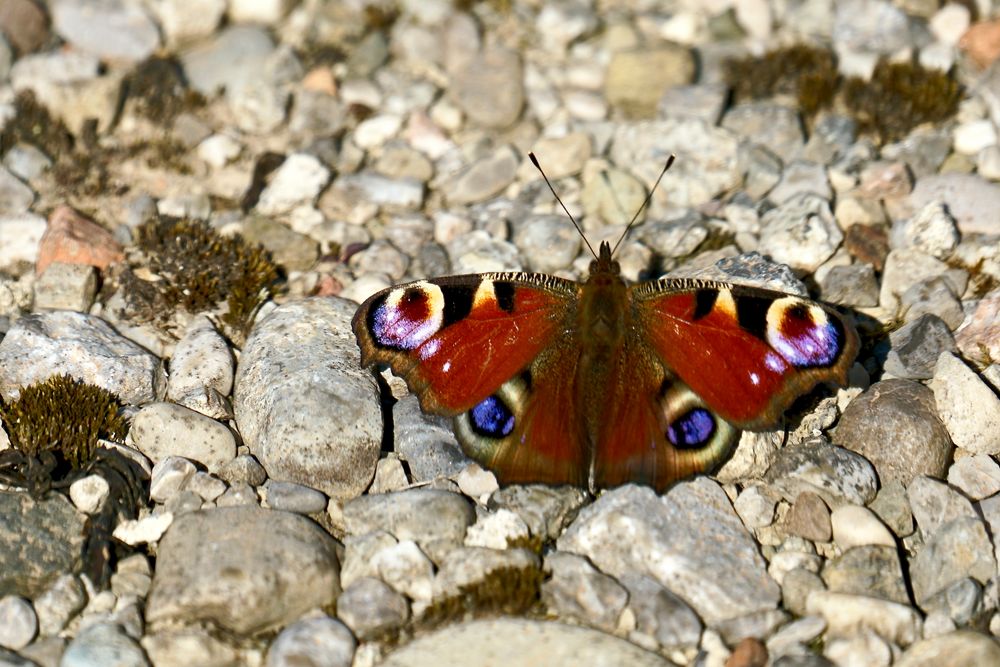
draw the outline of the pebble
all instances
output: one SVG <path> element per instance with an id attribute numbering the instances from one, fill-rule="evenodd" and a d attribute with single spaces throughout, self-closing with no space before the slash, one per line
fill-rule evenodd
<path id="1" fill-rule="evenodd" d="M 901 654 L 894 664 L 898 667 L 933 667 L 944 664 L 955 665 L 986 665 L 1000 662 L 1000 646 L 992 637 L 970 630 L 960 630 L 940 636 L 923 640 L 914 644 Z"/>
<path id="2" fill-rule="evenodd" d="M 1000 466 L 991 456 L 984 454 L 972 454 L 958 459 L 948 468 L 947 482 L 962 492 L 965 496 L 974 501 L 980 500 L 1000 492 Z"/>
<path id="3" fill-rule="evenodd" d="M 8 595 L 0 598 L 0 647 L 18 651 L 28 645 L 34 638 L 38 629 L 38 620 L 30 602 L 19 597 Z"/>
<path id="4" fill-rule="evenodd" d="M 300 515 L 246 506 L 217 508 L 179 516 L 158 545 L 157 561 L 145 616 L 149 623 L 178 619 L 211 621 L 236 633 L 245 634 L 286 625 L 309 609 L 333 603 L 340 591 L 336 542 L 316 524 Z"/>
<path id="5" fill-rule="evenodd" d="M 907 322 L 889 335 L 889 349 L 884 366 L 886 372 L 898 378 L 913 380 L 926 380 L 932 378 L 939 357 L 944 353 L 956 351 L 956 343 L 948 325 L 936 315 L 925 314 Z"/>
<path id="6" fill-rule="evenodd" d="M 779 593 L 777 586 L 767 575 L 752 540 L 719 486 L 704 477 L 675 486 L 660 499 L 648 488 L 628 485 L 606 492 L 584 509 L 557 542 L 559 549 L 588 557 L 603 572 L 616 577 L 630 572 L 651 576 L 674 593 L 689 601 L 708 626 L 730 618 L 772 608 L 777 604 Z M 724 584 L 708 573 L 721 568 L 729 573 Z M 690 559 L 685 554 L 701 554 L 698 559 Z"/>
<path id="7" fill-rule="evenodd" d="M 22 215 L 28 211 L 35 198 L 35 194 L 32 189 L 4 167 L 0 167 L 0 215 Z"/>
<path id="8" fill-rule="evenodd" d="M 0 214 L 0 233 L 6 241 L 0 246 L 0 267 L 10 267 L 19 262 L 35 264 L 41 239 L 46 230 L 47 222 L 40 216 L 28 213 L 14 215 Z"/>
<path id="9" fill-rule="evenodd" d="M 881 482 L 898 481 L 907 486 L 917 476 L 945 477 L 953 449 L 948 432 L 938 417 L 933 394 L 930 389 L 910 380 L 890 379 L 876 383 L 851 402 L 845 410 L 833 435 L 833 442 L 864 456 L 875 467 Z M 856 504 L 868 504 L 864 501 Z"/>
<path id="10" fill-rule="evenodd" d="M 348 626 L 355 636 L 362 640 L 376 639 L 399 629 L 409 619 L 409 606 L 405 598 L 382 580 L 372 577 L 362 577 L 345 587 L 338 600 L 337 611 L 339 618 Z"/>
<path id="11" fill-rule="evenodd" d="M 970 577 L 984 584 L 997 575 L 997 563 L 993 545 L 981 520 L 977 517 L 955 519 L 943 525 L 927 537 L 925 543 L 911 560 L 909 570 L 915 601 L 922 607 L 932 597 L 959 579 Z"/>
<path id="12" fill-rule="evenodd" d="M 69 492 L 70 498 L 77 509 L 86 514 L 95 514 L 109 496 L 110 488 L 108 483 L 101 475 L 93 474 L 76 480 L 70 485 Z"/>
<path id="13" fill-rule="evenodd" d="M 956 342 L 965 357 L 978 363 L 986 364 L 991 359 L 996 359 L 1000 354 L 1000 291 L 994 291 L 979 301 L 971 316 L 970 322 L 959 331 L 956 336 Z"/>
<path id="14" fill-rule="evenodd" d="M 585 558 L 573 554 L 556 552 L 545 557 L 544 568 L 548 577 L 541 587 L 542 601 L 551 613 L 562 619 L 575 619 L 607 631 L 614 630 L 629 598 L 629 592 L 614 579 L 596 570 Z"/>
<path id="15" fill-rule="evenodd" d="M 231 392 L 233 384 L 234 366 L 232 354 L 225 340 L 208 317 L 201 315 L 193 318 L 175 347 L 170 361 L 169 374 L 167 385 L 167 398 L 176 402 L 190 394 L 210 388 L 225 396 Z"/>
<path id="16" fill-rule="evenodd" d="M 394 493 L 362 496 L 347 502 L 343 509 L 347 532 L 353 535 L 360 535 L 377 529 L 386 531 L 401 540 L 411 539 L 422 545 L 426 545 L 441 541 L 460 545 L 464 540 L 467 527 L 474 523 L 475 513 L 471 504 L 461 495 L 445 491 L 417 488 Z"/>
<path id="17" fill-rule="evenodd" d="M 238 661 L 238 656 L 235 648 L 211 636 L 206 630 L 190 627 L 157 631 L 143 637 L 141 644 L 152 663 L 158 667 L 182 667 L 199 664 L 232 664 Z"/>
<path id="18" fill-rule="evenodd" d="M 632 636 L 638 635 L 653 641 L 660 647 L 667 650 L 681 650 L 697 646 L 703 630 L 702 622 L 692 608 L 683 600 L 672 593 L 655 580 L 645 575 L 626 575 L 621 577 L 621 582 L 628 591 L 628 609 L 635 618 L 635 629 Z"/>
<path id="19" fill-rule="evenodd" d="M 322 665 L 326 667 L 351 667 L 355 652 L 357 642 L 346 626 L 336 619 L 323 615 L 317 617 L 307 618 L 294 622 L 283 629 L 269 646 L 265 667 L 293 667 L 301 665 Z"/>
<path id="20" fill-rule="evenodd" d="M 283 304 L 258 321 L 240 356 L 235 385 L 234 408 L 241 437 L 272 479 L 310 485 L 333 498 L 352 498 L 370 486 L 382 441 L 382 420 L 375 378 L 357 365 L 355 340 L 349 326 L 356 306 L 342 299 L 319 297 Z M 352 406 L 348 409 L 331 409 L 331 405 Z"/>
<path id="21" fill-rule="evenodd" d="M 424 185 L 420 180 L 408 177 L 400 178 L 392 178 L 373 171 L 362 171 L 354 174 L 340 174 L 334 182 L 333 188 L 359 200 L 394 209 L 417 209 L 422 206 L 424 199 Z"/>
<path id="22" fill-rule="evenodd" d="M 141 518 L 122 521 L 114 529 L 113 536 L 118 540 L 128 545 L 133 546 L 144 544 L 156 543 L 174 521 L 174 516 L 172 512 L 167 511 L 157 514 L 149 514 Z"/>
<path id="23" fill-rule="evenodd" d="M 827 561 L 822 569 L 822 578 L 828 590 L 833 592 L 863 595 L 889 600 L 903 604 L 909 604 L 909 596 L 896 546 L 871 545 L 856 546 Z"/>
<path id="24" fill-rule="evenodd" d="M 409 486 L 409 482 L 403 462 L 393 454 L 389 457 L 379 459 L 372 483 L 367 492 L 371 494 L 378 493 L 385 493 L 402 490 Z"/>
<path id="25" fill-rule="evenodd" d="M 460 547 L 450 551 L 439 560 L 439 569 L 433 583 L 433 597 L 436 602 L 465 598 L 469 590 L 484 585 L 490 578 L 507 577 L 515 580 L 526 572 L 537 572 L 541 566 L 540 558 L 533 552 L 522 548 L 515 548 L 502 551 L 477 547 Z M 512 590 L 516 590 L 518 583 L 507 584 Z"/>
<path id="26" fill-rule="evenodd" d="M 870 629 L 886 640 L 906 647 L 921 637 L 922 625 L 919 613 L 909 606 L 863 595 L 856 595 L 826 591 L 815 591 L 809 595 L 807 606 L 808 613 L 820 616 L 826 621 L 829 633 L 834 636 L 851 636 L 861 629 Z"/>
<path id="27" fill-rule="evenodd" d="M 443 194 L 450 205 L 461 205 L 482 202 L 499 194 L 514 180 L 520 160 L 514 148 L 509 145 L 503 145 L 447 179 L 442 185 Z"/>
<path id="28" fill-rule="evenodd" d="M 826 274 L 821 283 L 821 292 L 823 300 L 831 303 L 856 307 L 872 307 L 878 304 L 878 285 L 874 268 L 869 264 L 862 263 L 845 266 L 834 266 Z"/>
<path id="29" fill-rule="evenodd" d="M 944 204 L 955 221 L 959 231 L 963 235 L 976 233 L 995 234 L 1000 230 L 1000 223 L 986 213 L 993 205 L 1000 205 L 1000 185 L 988 181 L 977 175 L 951 172 L 931 175 L 917 179 L 908 198 L 908 204 L 914 211 L 919 210 L 931 202 L 938 201 Z"/>
<path id="30" fill-rule="evenodd" d="M 609 153 L 612 163 L 619 168 L 629 170 L 647 185 L 652 185 L 658 177 L 667 157 L 676 154 L 676 162 L 664 176 L 653 198 L 654 202 L 664 201 L 677 208 L 695 207 L 710 201 L 719 194 L 738 186 L 741 179 L 737 153 L 739 142 L 737 137 L 727 130 L 709 125 L 701 120 L 685 118 L 638 122 L 618 125 L 614 131 Z"/>
<path id="31" fill-rule="evenodd" d="M 273 174 L 270 182 L 261 193 L 256 209 L 262 214 L 271 216 L 287 213 L 297 206 L 313 203 L 330 178 L 330 172 L 316 157 L 302 153 L 295 153 L 288 156 Z"/>
<path id="32" fill-rule="evenodd" d="M 296 232 L 285 225 L 270 218 L 259 216 L 252 216 L 244 224 L 243 237 L 250 243 L 259 245 L 268 251 L 274 262 L 289 271 L 305 271 L 312 267 L 319 255 L 316 241 L 303 234 Z"/>
<path id="33" fill-rule="evenodd" d="M 142 7 L 122 0 L 102 0 L 84 3 L 77 0 L 56 0 L 51 6 L 53 29 L 64 39 L 82 51 L 92 53 L 102 58 L 112 60 L 140 61 L 151 55 L 161 44 L 157 25 Z"/>
<path id="34" fill-rule="evenodd" d="M 87 313 L 94 301 L 97 289 L 97 277 L 93 267 L 85 265 L 57 262 L 50 264 L 35 284 L 34 303 L 36 310 L 68 310 Z"/>
<path id="35" fill-rule="evenodd" d="M 274 44 L 266 29 L 261 26 L 233 25 L 224 29 L 209 40 L 197 44 L 179 54 L 179 58 L 189 85 L 196 91 L 207 96 L 215 95 L 219 90 L 243 86 L 263 71 L 268 58 L 274 50 Z"/>
<path id="36" fill-rule="evenodd" d="M 516 542 L 526 540 L 529 536 L 529 530 L 527 524 L 514 512 L 505 509 L 501 509 L 494 512 L 479 516 L 475 524 L 468 528 L 464 542 L 465 546 L 486 547 L 496 549 L 504 549 Z"/>
<path id="37" fill-rule="evenodd" d="M 40 241 L 36 269 L 36 273 L 44 273 L 49 265 L 56 262 L 90 265 L 103 270 L 123 258 L 122 247 L 107 230 L 90 220 L 84 217 L 68 206 L 62 205 L 56 208 L 50 216 L 46 230 Z"/>
<path id="38" fill-rule="evenodd" d="M 793 196 L 761 217 L 760 251 L 770 256 L 774 261 L 810 272 L 814 271 L 824 262 L 831 257 L 843 240 L 843 235 L 836 223 L 825 198 L 815 194 L 807 192 Z"/>
<path id="39" fill-rule="evenodd" d="M 832 537 L 830 511 L 819 496 L 811 492 L 806 491 L 799 494 L 795 499 L 785 519 L 784 527 L 790 535 L 796 535 L 815 542 L 829 542 Z"/>
<path id="40" fill-rule="evenodd" d="M 842 505 L 833 511 L 830 517 L 834 542 L 843 552 L 858 546 L 876 545 L 895 548 L 896 544 L 892 534 L 873 511 L 859 505 Z"/>
<path id="41" fill-rule="evenodd" d="M 409 465 L 409 470 L 415 482 L 427 481 L 440 477 L 449 477 L 458 473 L 469 464 L 469 460 L 462 451 L 447 419 L 426 415 L 421 411 L 415 395 L 408 395 L 399 400 L 393 407 L 394 445 L 397 452 Z"/>
<path id="42" fill-rule="evenodd" d="M 783 161 L 792 161 L 805 145 L 805 139 L 801 126 L 798 112 L 791 107 L 770 102 L 745 102 L 736 105 L 728 110 L 722 120 L 721 126 L 732 131 L 742 139 L 765 148 Z M 772 194 L 771 199 L 777 204 L 789 196 L 775 198 Z M 825 184 L 825 174 L 822 178 Z"/>
<path id="43" fill-rule="evenodd" d="M 835 508 L 846 503 L 865 505 L 875 497 L 877 485 L 876 471 L 866 459 L 847 449 L 831 445 L 822 438 L 816 438 L 798 445 L 782 449 L 764 477 L 773 490 L 781 494 L 786 500 L 793 501 L 803 492 L 810 492 L 820 497 L 828 506 Z"/>
<path id="44" fill-rule="evenodd" d="M 544 485 L 511 485 L 496 491 L 490 498 L 488 505 L 490 509 L 506 508 L 516 512 L 528 526 L 531 534 L 549 540 L 555 540 L 571 522 L 588 499 L 588 494 L 582 490 L 571 486 L 551 487 Z"/>
<path id="45" fill-rule="evenodd" d="M 59 662 L 60 667 L 93 667 L 97 665 L 114 665 L 118 667 L 148 667 L 150 663 L 138 643 L 123 630 L 122 626 L 112 623 L 96 623 L 81 630 L 69 643 Z"/>
<path id="46" fill-rule="evenodd" d="M 0 595 L 12 594 L 32 599 L 59 578 L 63 573 L 75 571 L 85 539 L 86 516 L 78 513 L 64 496 L 56 494 L 36 502 L 25 494 L 3 491 L 0 495 L 0 515 L 6 518 L 0 525 L 0 562 L 5 563 L 0 575 Z M 33 539 L 26 539 L 29 534 Z"/>
<path id="47" fill-rule="evenodd" d="M 581 238 L 575 229 L 563 215 L 542 214 L 530 216 L 518 225 L 514 235 L 514 243 L 523 250 L 527 267 L 532 271 L 551 274 L 568 268 L 581 250 Z"/>
<path id="48" fill-rule="evenodd" d="M 307 486 L 288 482 L 281 482 L 273 480 L 269 480 L 264 487 L 264 494 L 265 506 L 272 509 L 303 514 L 312 514 L 324 512 L 327 506 L 327 498 L 320 492 Z"/>
<path id="49" fill-rule="evenodd" d="M 191 461 L 180 456 L 170 455 L 157 462 L 153 467 L 150 483 L 150 497 L 154 502 L 163 503 L 185 488 L 196 472 L 196 467 Z"/>
<path id="50" fill-rule="evenodd" d="M 934 394 L 938 414 L 956 446 L 975 454 L 995 455 L 1000 453 L 1000 400 L 991 388 L 979 378 L 977 374 L 951 352 L 943 352 L 938 359 L 934 374 L 929 385 Z"/>
<path id="51" fill-rule="evenodd" d="M 26 315 L 15 323 L 0 342 L 0 393 L 7 400 L 14 400 L 20 393 L 20 387 L 43 381 L 55 374 L 66 373 L 82 381 L 102 387 L 115 394 L 126 404 L 139 405 L 156 400 L 164 391 L 165 377 L 160 360 L 138 345 L 123 337 L 99 317 L 80 313 L 58 311 Z"/>
<path id="52" fill-rule="evenodd" d="M 496 663 L 495 656 L 502 655 L 506 667 L 527 667 L 540 664 L 553 665 L 569 665 L 582 663 L 612 665 L 632 665 L 636 667 L 668 667 L 671 663 L 666 659 L 617 637 L 592 629 L 547 621 L 513 618 L 478 620 L 454 624 L 419 638 L 390 654 L 381 664 L 385 667 L 413 667 L 420 665 L 462 664 L 468 667 L 485 667 Z"/>
<path id="53" fill-rule="evenodd" d="M 39 636 L 48 637 L 56 635 L 64 629 L 71 619 L 85 607 L 87 600 L 87 595 L 79 579 L 71 574 L 62 574 L 50 586 L 35 597 L 34 602 L 34 612 L 37 616 Z"/>
<path id="54" fill-rule="evenodd" d="M 451 98 L 461 109 L 471 122 L 487 128 L 505 128 L 514 123 L 520 115 L 524 104 L 524 90 L 521 58 L 517 53 L 500 47 L 488 47 L 470 58 L 455 71 L 448 90 Z"/>
<path id="55" fill-rule="evenodd" d="M 425 603 L 431 599 L 433 594 L 434 564 L 413 540 L 405 539 L 399 542 L 386 547 L 376 552 L 371 561 L 371 566 L 380 578 L 395 590 L 415 601 Z"/>
<path id="56" fill-rule="evenodd" d="M 169 456 L 179 456 L 201 463 L 213 472 L 236 456 L 237 446 L 234 434 L 227 426 L 187 408 L 170 403 L 161 402 L 149 404 L 135 415 L 127 437 L 128 443 L 156 463 Z"/>
<path id="57" fill-rule="evenodd" d="M 904 317 L 908 321 L 919 318 L 926 314 L 932 314 L 938 316 L 949 328 L 954 329 L 958 328 L 964 320 L 965 316 L 962 306 L 955 293 L 954 289 L 945 276 L 926 279 L 911 286 L 900 297 L 900 308 Z"/>
<path id="58" fill-rule="evenodd" d="M 663 91 L 672 87 L 690 83 L 695 73 L 695 60 L 690 49 L 668 43 L 664 45 L 650 48 L 642 47 L 614 52 L 607 67 L 604 84 L 605 99 L 613 106 L 620 108 L 628 118 L 653 118 Z"/>

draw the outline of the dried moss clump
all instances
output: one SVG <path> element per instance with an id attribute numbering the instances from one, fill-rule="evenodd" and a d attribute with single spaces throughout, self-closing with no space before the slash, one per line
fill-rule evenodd
<path id="1" fill-rule="evenodd" d="M 102 388 L 75 380 L 67 375 L 51 377 L 44 382 L 23 388 L 18 399 L 8 404 L 0 402 L 0 416 L 13 448 L 34 459 L 44 452 L 55 452 L 74 469 L 86 464 L 93 458 L 99 439 L 122 442 L 127 431 L 126 422 L 119 413 L 121 404 L 112 393 Z"/>
<path id="2" fill-rule="evenodd" d="M 240 343 L 247 332 L 257 309 L 269 296 L 271 288 L 278 278 L 278 269 L 262 247 L 248 244 L 240 237 L 222 237 L 205 222 L 167 218 L 147 222 L 136 230 L 137 245 L 144 255 L 148 269 L 159 278 L 156 282 L 133 280 L 128 286 L 129 297 L 145 305 L 145 315 L 150 319 L 164 319 L 177 307 L 192 313 L 210 311 L 224 301 L 229 310 L 220 318 L 230 334 Z"/>
<path id="3" fill-rule="evenodd" d="M 954 115 L 957 111 L 960 98 L 960 85 L 946 74 L 937 70 L 926 69 L 917 64 L 903 63 L 890 63 L 882 61 L 877 66 L 869 82 L 853 77 L 843 84 L 843 102 L 858 122 L 862 130 L 871 131 L 887 142 L 899 140 L 915 127 L 925 122 L 940 122 Z"/>
<path id="4" fill-rule="evenodd" d="M 839 79 L 835 60 L 831 51 L 802 45 L 797 45 L 771 51 L 760 57 L 749 57 L 727 61 L 725 74 L 727 81 L 733 89 L 735 100 L 759 99 L 779 94 L 793 95 L 797 98 L 800 108 L 806 115 L 812 115 L 821 109 L 830 106 L 833 101 Z"/>
<path id="5" fill-rule="evenodd" d="M 197 110 L 206 104 L 202 95 L 188 88 L 181 65 L 174 59 L 160 56 L 152 56 L 142 63 L 124 80 L 128 103 L 134 112 L 158 123 L 165 124 L 170 122 L 183 111 Z"/>
<path id="6" fill-rule="evenodd" d="M 73 152 L 74 144 L 73 136 L 62 122 L 52 117 L 47 108 L 39 103 L 31 91 L 22 91 L 14 98 L 14 113 L 0 135 L 0 153 L 5 153 L 16 144 L 23 143 L 33 145 L 55 161 Z"/>
<path id="7" fill-rule="evenodd" d="M 431 627 L 446 622 L 463 618 L 468 615 L 504 614 L 508 615 L 524 613 L 538 602 L 543 575 L 540 569 L 532 567 L 526 568 L 507 567 L 494 570 L 488 573 L 483 580 L 471 585 L 461 587 L 456 595 L 435 602 L 425 610 L 420 619 L 421 623 Z"/>

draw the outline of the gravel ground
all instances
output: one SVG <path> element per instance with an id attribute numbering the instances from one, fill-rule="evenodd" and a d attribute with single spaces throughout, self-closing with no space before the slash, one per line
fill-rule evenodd
<path id="1" fill-rule="evenodd" d="M 80 666 L 669 665 L 790 667 L 1000 665 L 1000 216 L 1000 22 L 991 3 L 869 0 L 669 2 L 369 0 L 0 0 L 0 541 L 0 665 Z M 733 454 L 715 474 L 678 482 L 662 494 L 635 483 L 599 492 L 541 485 L 506 485 L 464 455 L 447 420 L 424 414 L 399 378 L 362 369 L 350 319 L 365 298 L 400 281 L 455 274 L 523 270 L 582 280 L 592 257 L 526 156 L 533 151 L 592 244 L 618 238 L 671 153 L 678 157 L 616 256 L 628 281 L 699 275 L 823 299 L 856 321 L 862 346 L 845 388 L 819 388 L 790 409 L 779 429 L 743 433 Z"/>

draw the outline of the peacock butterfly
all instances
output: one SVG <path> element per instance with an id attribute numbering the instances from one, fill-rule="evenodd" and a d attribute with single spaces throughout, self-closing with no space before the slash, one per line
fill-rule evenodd
<path id="1" fill-rule="evenodd" d="M 627 286 L 608 242 L 603 242 L 590 265 L 588 280 L 581 283 L 548 275 L 518 272 L 463 275 L 411 282 L 375 293 L 360 306 L 352 322 L 364 365 L 387 364 L 418 395 L 423 411 L 453 417 L 456 435 L 468 455 L 495 472 L 501 483 L 573 484 L 594 490 L 635 481 L 662 490 L 672 482 L 715 467 L 726 457 L 741 430 L 773 427 L 790 403 L 822 381 L 844 382 L 860 345 L 852 324 L 828 307 L 800 297 L 752 287 L 698 279 L 664 279 Z"/>

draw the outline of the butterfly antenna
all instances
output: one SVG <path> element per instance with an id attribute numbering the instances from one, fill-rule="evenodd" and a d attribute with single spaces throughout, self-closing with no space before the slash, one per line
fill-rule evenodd
<path id="1" fill-rule="evenodd" d="M 647 196 L 634 215 L 628 224 L 620 237 L 612 249 L 612 256 L 627 235 L 635 223 L 641 213 L 648 205 L 655 191 L 666 172 L 670 169 L 676 158 L 675 154 L 671 154 L 668 158 L 664 166 L 654 184 L 650 190 Z"/>
<path id="2" fill-rule="evenodd" d="M 538 161 L 533 152 L 529 152 L 528 155 L 532 163 L 540 173 L 553 195 L 573 224 L 582 238 L 584 242 L 594 257 L 597 258 L 597 254 L 592 247 L 579 224 L 564 204 L 552 185 Z"/>

